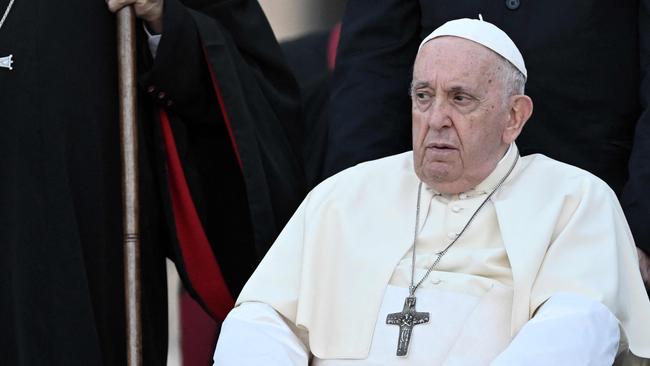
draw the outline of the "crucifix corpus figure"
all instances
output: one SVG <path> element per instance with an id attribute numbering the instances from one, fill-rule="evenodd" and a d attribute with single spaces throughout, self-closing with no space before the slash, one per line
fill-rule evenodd
<path id="1" fill-rule="evenodd" d="M 407 354 L 413 328 L 415 325 L 427 323 L 429 320 L 429 312 L 417 312 L 415 308 L 417 298 L 409 296 L 405 300 L 402 312 L 392 313 L 387 316 L 386 323 L 399 326 L 399 335 L 396 356 L 406 356 Z"/>

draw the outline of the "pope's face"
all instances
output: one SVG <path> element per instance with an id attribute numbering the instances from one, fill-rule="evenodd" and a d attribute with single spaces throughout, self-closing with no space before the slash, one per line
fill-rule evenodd
<path id="1" fill-rule="evenodd" d="M 458 193 L 471 189 L 487 177 L 504 154 L 510 141 L 505 141 L 504 134 L 510 108 L 504 100 L 504 87 L 499 68 L 503 65 L 496 54 L 479 44 L 457 37 L 440 37 L 426 43 L 418 54 L 414 66 L 412 89 L 412 128 L 415 171 L 421 180 L 441 193 Z"/>

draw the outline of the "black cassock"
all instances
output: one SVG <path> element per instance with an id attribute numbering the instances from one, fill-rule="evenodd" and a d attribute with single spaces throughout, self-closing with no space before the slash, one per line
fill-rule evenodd
<path id="1" fill-rule="evenodd" d="M 0 69 L 0 365 L 125 365 L 125 344 L 119 142 L 114 15 L 108 12 L 104 1 L 72 0 L 61 2 L 41 0 L 17 0 L 0 31 L 0 57 L 13 54 L 13 70 Z M 139 97 L 141 228 L 142 252 L 144 361 L 146 365 L 166 364 L 167 324 L 165 257 L 173 258 L 187 290 L 217 319 L 222 318 L 251 271 L 305 194 L 300 158 L 301 115 L 295 83 L 285 67 L 267 21 L 255 0 L 191 1 L 165 0 L 164 32 L 155 62 L 151 60 L 142 27 L 138 25 L 140 85 Z M 0 12 L 4 12 L 9 0 L 0 0 Z"/>

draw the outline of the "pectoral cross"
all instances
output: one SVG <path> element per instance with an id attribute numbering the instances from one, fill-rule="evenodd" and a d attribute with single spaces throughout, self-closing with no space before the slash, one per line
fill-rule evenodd
<path id="1" fill-rule="evenodd" d="M 0 58 L 0 68 L 6 68 L 10 70 L 14 69 L 11 66 L 13 62 L 12 59 L 13 55 L 11 55 L 4 57 Z"/>
<path id="2" fill-rule="evenodd" d="M 418 312 L 415 310 L 416 300 L 415 296 L 408 296 L 405 300 L 402 312 L 388 314 L 386 321 L 386 324 L 393 325 L 399 325 L 399 335 L 396 356 L 406 356 L 407 354 L 413 328 L 416 325 L 426 323 L 429 321 L 429 312 Z"/>

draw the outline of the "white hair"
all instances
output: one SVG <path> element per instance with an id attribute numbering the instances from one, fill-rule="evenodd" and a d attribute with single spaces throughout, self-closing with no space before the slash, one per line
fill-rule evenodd
<path id="1" fill-rule="evenodd" d="M 498 73 L 504 87 L 504 99 L 514 95 L 523 95 L 525 91 L 526 78 L 520 70 L 516 68 L 513 64 L 501 56 L 497 54 L 501 65 L 497 65 L 499 70 Z"/>

